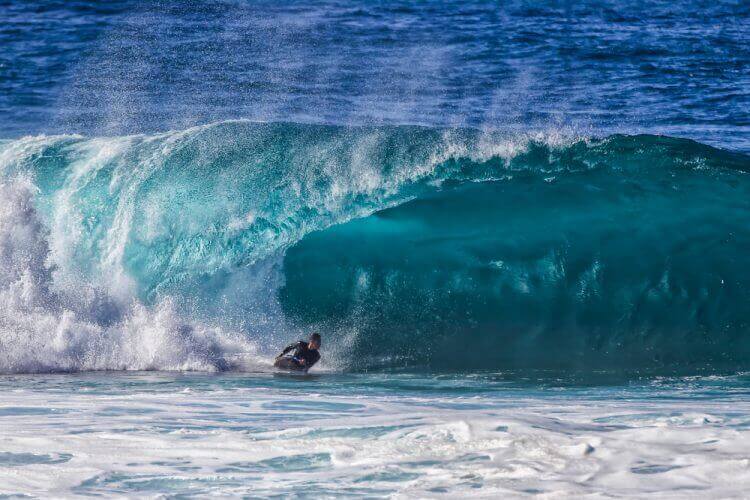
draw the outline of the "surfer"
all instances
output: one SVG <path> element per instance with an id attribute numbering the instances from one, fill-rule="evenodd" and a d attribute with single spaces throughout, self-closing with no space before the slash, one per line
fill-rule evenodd
<path id="1" fill-rule="evenodd" d="M 314 364 L 318 362 L 321 356 L 318 350 L 321 344 L 321 336 L 317 333 L 312 333 L 308 342 L 301 340 L 286 347 L 275 359 L 274 366 L 278 368 L 305 371 L 309 370 Z M 291 356 L 286 356 L 290 351 L 294 351 Z"/>

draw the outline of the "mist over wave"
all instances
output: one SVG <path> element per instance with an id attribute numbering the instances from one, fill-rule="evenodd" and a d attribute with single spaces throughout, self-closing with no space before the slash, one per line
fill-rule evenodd
<path id="1" fill-rule="evenodd" d="M 0 197 L 4 200 L 0 208 L 0 349 L 0 369 L 4 372 L 25 372 L 118 369 L 145 370 L 149 369 L 180 370 L 189 369 L 212 370 L 223 366 L 222 356 L 226 351 L 240 349 L 251 351 L 252 347 L 246 339 L 178 317 L 171 302 L 166 300 L 148 307 L 131 298 L 114 295 L 85 279 L 58 278 L 61 269 L 52 260 L 48 241 L 49 233 L 41 223 L 33 206 L 34 186 L 21 180 L 0 185 Z"/>
<path id="2" fill-rule="evenodd" d="M 668 367 L 690 370 L 706 366 L 745 367 L 748 356 L 748 242 L 750 157 L 687 140 L 653 136 L 613 136 L 599 140 L 560 134 L 501 134 L 477 130 L 403 126 L 353 127 L 232 121 L 161 134 L 102 138 L 39 135 L 0 143 L 0 252 L 0 372 L 112 369 L 230 369 L 250 359 L 259 364 L 284 342 L 315 327 L 325 333 L 328 366 L 344 370 L 410 366 L 450 369 L 549 367 Z"/>

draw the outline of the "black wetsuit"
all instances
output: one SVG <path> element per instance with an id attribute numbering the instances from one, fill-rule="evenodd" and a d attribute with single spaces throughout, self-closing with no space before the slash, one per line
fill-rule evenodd
<path id="1" fill-rule="evenodd" d="M 310 368 L 319 361 L 320 357 L 319 351 L 316 349 L 310 349 L 307 342 L 303 341 L 299 341 L 286 347 L 281 353 L 279 357 L 283 356 L 293 350 L 294 350 L 293 357 L 295 364 L 301 368 L 308 369 Z M 306 360 L 304 364 L 298 362 L 302 359 Z"/>

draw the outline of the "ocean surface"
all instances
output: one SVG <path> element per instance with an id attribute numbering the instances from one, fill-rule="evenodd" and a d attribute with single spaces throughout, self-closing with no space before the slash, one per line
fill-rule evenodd
<path id="1" fill-rule="evenodd" d="M 742 1 L 510 2 L 270 2 L 0 1 L 0 496 L 250 497 L 579 497 L 742 498 L 750 486 L 750 95 L 750 4 Z M 270 365 L 278 350 L 315 330 L 323 335 L 322 362 L 306 376 L 276 373 Z"/>

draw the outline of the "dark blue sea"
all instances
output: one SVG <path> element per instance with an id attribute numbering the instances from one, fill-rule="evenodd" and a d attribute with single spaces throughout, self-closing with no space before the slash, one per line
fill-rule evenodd
<path id="1" fill-rule="evenodd" d="M 20 1 L 0 0 L 0 496 L 242 497 L 365 498 L 503 497 L 741 498 L 750 486 L 750 113 L 750 3 L 743 1 L 504 2 Z M 278 372 L 271 365 L 280 348 L 317 330 L 323 335 L 322 361 L 306 374 Z"/>
<path id="2" fill-rule="evenodd" d="M 5 2 L 0 3 L 0 116 L 3 138 L 39 133 L 105 135 L 160 132 L 231 119 L 350 125 L 418 124 L 427 126 L 496 128 L 521 132 L 568 128 L 595 135 L 638 132 L 685 137 L 716 146 L 749 151 L 750 5 L 743 1 L 680 1 L 486 2 L 274 2 L 252 1 L 200 2 L 113 1 Z"/>

